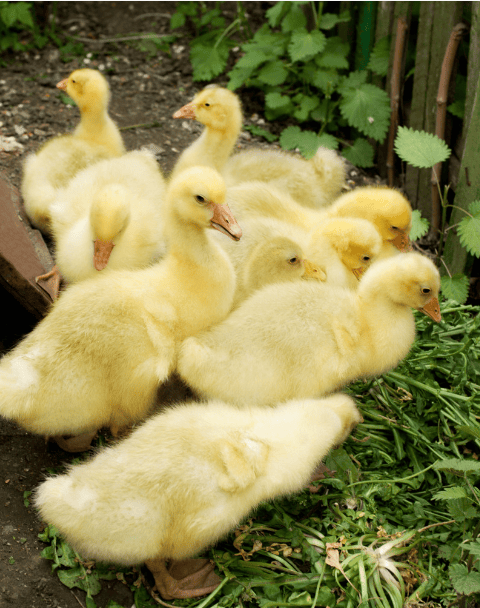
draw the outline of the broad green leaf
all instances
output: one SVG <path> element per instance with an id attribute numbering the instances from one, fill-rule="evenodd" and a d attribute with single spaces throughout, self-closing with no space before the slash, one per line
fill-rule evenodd
<path id="1" fill-rule="evenodd" d="M 367 70 L 352 72 L 346 77 L 344 77 L 339 87 L 339 92 L 343 95 L 350 90 L 354 91 L 355 90 L 362 85 L 366 83 L 368 75 Z"/>
<path id="2" fill-rule="evenodd" d="M 299 104 L 294 112 L 294 117 L 300 122 L 306 121 L 309 117 L 311 112 L 319 105 L 319 101 L 317 97 L 313 97 L 305 95 L 301 95 L 299 100 L 294 100 Z"/>
<path id="3" fill-rule="evenodd" d="M 254 71 L 254 68 L 240 68 L 234 67 L 229 73 L 229 81 L 227 85 L 228 89 L 233 91 L 237 89 L 245 83 L 250 77 Z"/>
<path id="4" fill-rule="evenodd" d="M 339 23 L 346 22 L 350 21 L 350 15 L 349 11 L 344 11 L 338 15 L 329 13 L 322 14 L 319 25 L 319 29 L 329 30 Z"/>
<path id="5" fill-rule="evenodd" d="M 441 500 L 439 499 L 447 500 L 463 498 L 467 498 L 467 494 L 464 488 L 460 486 L 455 486 L 441 491 L 434 494 L 432 498 L 435 500 Z"/>
<path id="6" fill-rule="evenodd" d="M 374 150 L 370 143 L 366 139 L 358 138 L 351 147 L 345 147 L 342 152 L 346 159 L 354 165 L 358 167 L 366 168 L 374 165 Z"/>
<path id="7" fill-rule="evenodd" d="M 477 538 L 476 542 L 467 543 L 462 545 L 462 548 L 467 551 L 471 554 L 476 555 L 480 555 L 480 540 L 478 539 Z"/>
<path id="8" fill-rule="evenodd" d="M 327 95 L 331 96 L 337 85 L 339 81 L 339 77 L 338 73 L 332 70 L 316 69 L 311 80 L 312 85 L 313 85 L 322 91 Z"/>
<path id="9" fill-rule="evenodd" d="M 283 149 L 290 150 L 297 148 L 299 148 L 300 152 L 308 159 L 314 156 L 319 146 L 319 139 L 316 133 L 309 131 L 303 131 L 297 126 L 290 126 L 283 131 L 280 137 L 280 144 Z"/>
<path id="10" fill-rule="evenodd" d="M 260 136 L 266 139 L 267 141 L 272 142 L 278 140 L 278 136 L 273 134 L 266 130 L 256 125 L 244 125 L 243 129 L 250 132 L 255 135 Z"/>
<path id="11" fill-rule="evenodd" d="M 299 4 L 291 2 L 287 4 L 289 9 L 282 21 L 281 26 L 282 32 L 287 33 L 292 32 L 294 33 L 301 29 L 305 29 L 307 24 L 307 19 Z"/>
<path id="12" fill-rule="evenodd" d="M 461 119 L 462 120 L 464 119 L 465 111 L 465 102 L 460 100 L 458 100 L 447 106 L 447 110 L 453 115 Z"/>
<path id="13" fill-rule="evenodd" d="M 326 43 L 326 38 L 323 33 L 316 31 L 309 32 L 305 30 L 293 32 L 288 49 L 289 55 L 293 62 L 301 61 L 305 61 L 320 53 L 324 50 Z"/>
<path id="14" fill-rule="evenodd" d="M 212 46 L 206 46 L 202 44 L 197 44 L 191 47 L 190 58 L 193 68 L 193 81 L 211 80 L 222 73 L 226 66 L 228 58 L 229 51 L 228 47 L 220 46 L 216 48 Z"/>
<path id="15" fill-rule="evenodd" d="M 412 227 L 410 232 L 409 237 L 412 241 L 415 241 L 423 236 L 428 233 L 429 227 L 429 223 L 427 219 L 422 217 L 420 210 L 413 210 L 412 215 Z"/>
<path id="16" fill-rule="evenodd" d="M 339 141 L 333 136 L 329 134 L 325 133 L 321 134 L 323 135 L 318 136 L 318 138 L 319 146 L 330 149 L 335 150 L 337 150 L 339 146 Z"/>
<path id="17" fill-rule="evenodd" d="M 267 10 L 266 16 L 271 27 L 276 27 L 280 24 L 281 20 L 285 14 L 288 9 L 288 2 L 284 2 L 280 1 L 275 3 L 274 6 Z"/>
<path id="18" fill-rule="evenodd" d="M 445 142 L 435 135 L 422 131 L 417 131 L 404 127 L 399 127 L 395 141 L 395 151 L 401 159 L 415 167 L 422 168 L 431 168 L 436 164 L 444 161 L 449 158 L 451 151 Z"/>
<path id="19" fill-rule="evenodd" d="M 101 585 L 94 572 L 86 576 L 85 575 L 85 570 L 80 566 L 76 566 L 78 567 L 67 570 L 59 570 L 57 571 L 60 581 L 69 588 L 77 587 L 93 595 L 98 594 L 101 590 Z"/>
<path id="20" fill-rule="evenodd" d="M 264 63 L 271 58 L 271 56 L 257 49 L 249 51 L 235 63 L 235 68 L 255 68 L 259 67 L 263 63 Z"/>
<path id="21" fill-rule="evenodd" d="M 467 566 L 460 564 L 450 565 L 449 574 L 454 588 L 458 593 L 468 595 L 480 592 L 480 572 L 468 572 Z"/>
<path id="22" fill-rule="evenodd" d="M 434 464 L 434 468 L 438 470 L 450 470 L 467 473 L 474 472 L 480 472 L 480 462 L 471 460 L 465 460 L 457 458 L 449 458 L 451 459 L 437 460 Z"/>
<path id="23" fill-rule="evenodd" d="M 268 93 L 265 97 L 266 105 L 268 108 L 276 110 L 277 109 L 285 108 L 291 105 L 291 101 L 289 97 L 280 94 L 280 93 L 275 92 L 273 93 Z"/>
<path id="24" fill-rule="evenodd" d="M 388 72 L 391 39 L 390 36 L 385 36 L 376 43 L 370 55 L 369 62 L 366 68 L 380 76 L 386 76 Z"/>
<path id="25" fill-rule="evenodd" d="M 467 299 L 469 290 L 469 280 L 464 274 L 458 273 L 451 277 L 447 276 L 441 276 L 441 290 L 444 297 L 450 299 L 454 300 L 460 304 L 465 303 Z"/>
<path id="26" fill-rule="evenodd" d="M 336 477 L 348 483 L 350 483 L 358 480 L 358 470 L 357 468 L 344 448 L 338 448 L 338 449 L 331 451 L 325 460 L 325 465 L 331 470 L 336 472 Z"/>
<path id="27" fill-rule="evenodd" d="M 268 62 L 258 73 L 258 79 L 268 85 L 277 86 L 283 83 L 286 79 L 288 75 L 288 71 L 282 62 L 278 60 Z"/>
<path id="28" fill-rule="evenodd" d="M 27 26 L 29 28 L 33 28 L 33 21 L 30 12 L 30 7 L 28 3 L 22 2 L 9 2 L 7 6 L 3 6 L 0 10 L 0 18 L 8 29 L 17 22 Z"/>
<path id="29" fill-rule="evenodd" d="M 170 27 L 171 29 L 175 29 L 184 25 L 186 21 L 186 17 L 184 13 L 177 12 L 172 15 L 172 16 L 170 20 Z"/>
<path id="30" fill-rule="evenodd" d="M 457 228 L 457 230 L 461 244 L 466 248 L 468 252 L 477 257 L 480 257 L 480 200 L 476 200 L 470 204 L 469 209 L 470 216 L 464 217 L 460 222 Z"/>
<path id="31" fill-rule="evenodd" d="M 378 141 L 383 141 L 387 133 L 389 127 L 391 110 L 388 96 L 386 92 L 376 86 L 369 84 L 364 84 L 353 90 L 345 91 L 343 98 L 340 102 L 340 110 L 342 115 L 348 122 L 352 126 L 356 128 L 367 137 L 371 137 Z"/>

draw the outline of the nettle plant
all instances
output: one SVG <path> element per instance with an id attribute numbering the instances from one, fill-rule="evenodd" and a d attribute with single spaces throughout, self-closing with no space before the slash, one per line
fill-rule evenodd
<path id="1" fill-rule="evenodd" d="M 243 54 L 229 74 L 228 88 L 235 90 L 244 85 L 262 90 L 265 96 L 265 115 L 268 120 L 293 117 L 301 124 L 308 124 L 309 129 L 293 126 L 287 127 L 280 136 L 280 143 L 284 149 L 298 148 L 306 158 L 313 157 L 319 145 L 337 149 L 340 143 L 345 145 L 341 153 L 356 166 L 367 167 L 374 165 L 374 150 L 367 137 L 382 143 L 389 129 L 390 107 L 388 95 L 380 88 L 368 82 L 372 72 L 384 76 L 388 63 L 388 48 L 383 42 L 373 51 L 369 69 L 347 73 L 349 45 L 330 33 L 337 24 L 351 20 L 349 13 L 345 11 L 339 15 L 317 12 L 317 2 L 277 2 L 266 14 L 268 22 L 259 29 L 250 41 L 242 45 Z M 353 141 L 352 145 L 335 137 L 339 128 L 350 127 Z M 307 18 L 302 6 L 307 4 L 312 16 L 312 23 L 307 28 Z M 316 124 L 320 125 L 314 130 L 310 127 Z"/>
<path id="2" fill-rule="evenodd" d="M 26 34 L 33 34 L 35 47 L 41 48 L 47 43 L 47 38 L 39 33 L 35 25 L 32 15 L 32 3 L 28 2 L 14 2 L 0 1 L 0 53 L 8 50 L 17 51 L 21 51 L 30 47 L 31 43 L 22 39 Z"/>
<path id="3" fill-rule="evenodd" d="M 385 91 L 368 82 L 372 73 L 382 76 L 387 75 L 389 47 L 387 39 L 381 40 L 373 50 L 367 70 L 349 72 L 349 45 L 331 32 L 339 23 L 351 21 L 347 10 L 339 15 L 319 12 L 318 7 L 323 3 L 279 1 L 266 12 L 267 21 L 253 36 L 250 31 L 242 3 L 237 3 L 237 17 L 227 28 L 218 6 L 207 12 L 202 3 L 180 2 L 171 21 L 171 28 L 183 26 L 188 18 L 193 23 L 197 36 L 191 43 L 190 59 L 193 67 L 193 81 L 210 80 L 221 74 L 226 68 L 230 50 L 239 43 L 229 39 L 233 32 L 249 39 L 240 45 L 242 55 L 228 75 L 228 88 L 232 91 L 244 86 L 262 91 L 265 99 L 265 115 L 268 120 L 293 118 L 300 124 L 287 127 L 280 135 L 280 144 L 285 149 L 298 148 L 306 158 L 311 158 L 320 145 L 335 149 L 343 145 L 342 154 L 357 167 L 369 167 L 374 165 L 374 150 L 367 137 L 382 143 L 389 129 L 390 103 Z M 353 144 L 339 139 L 335 134 L 346 127 L 350 128 Z M 252 127 L 253 133 L 264 136 L 271 141 L 276 138 L 263 129 Z M 306 15 L 307 9 L 312 17 L 309 21 Z"/>
<path id="4" fill-rule="evenodd" d="M 395 140 L 395 151 L 402 160 L 417 168 L 431 168 L 449 158 L 451 151 L 445 142 L 435 135 L 422 131 L 417 131 L 404 127 L 399 127 L 397 136 Z M 461 209 L 465 215 L 456 227 L 461 245 L 474 257 L 480 257 L 480 200 L 475 200 L 469 206 L 468 211 Z M 462 304 L 467 300 L 469 285 L 468 277 L 463 272 L 452 275 L 443 258 L 439 257 L 447 274 L 441 278 L 442 292 L 446 298 L 450 298 Z M 439 250 L 443 251 L 443 243 L 446 237 L 447 219 L 447 210 L 455 206 L 447 203 L 448 186 L 443 193 L 439 190 L 442 213 Z M 411 235 L 411 239 L 415 240 L 425 235 L 429 229 L 429 221 L 421 216 L 420 211 L 416 210 L 413 213 L 413 223 Z"/>

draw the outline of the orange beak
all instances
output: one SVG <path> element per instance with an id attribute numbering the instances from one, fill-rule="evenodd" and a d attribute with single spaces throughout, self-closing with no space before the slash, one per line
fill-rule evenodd
<path id="1" fill-rule="evenodd" d="M 114 244 L 112 241 L 106 241 L 96 240 L 94 243 L 94 257 L 93 261 L 95 269 L 98 271 L 102 270 L 107 266 Z"/>
<path id="2" fill-rule="evenodd" d="M 195 104 L 192 103 L 194 102 L 190 102 L 178 110 L 173 114 L 173 118 L 176 119 L 176 118 L 195 119 L 196 117 L 195 112 L 196 108 Z"/>
<path id="3" fill-rule="evenodd" d="M 411 250 L 411 246 L 408 234 L 404 231 L 399 231 L 396 237 L 390 241 L 399 251 L 403 253 Z"/>
<path id="4" fill-rule="evenodd" d="M 67 77 L 56 84 L 56 86 L 57 88 L 65 91 L 67 87 L 68 79 Z"/>
<path id="5" fill-rule="evenodd" d="M 317 279 L 323 281 L 327 279 L 325 272 L 318 266 L 309 261 L 310 260 L 304 259 L 304 270 L 305 268 L 304 276 Z"/>
<path id="6" fill-rule="evenodd" d="M 441 321 L 441 316 L 439 303 L 438 298 L 434 297 L 429 300 L 429 301 L 423 308 L 417 309 L 419 310 L 428 316 L 434 321 L 438 322 Z"/>
<path id="7" fill-rule="evenodd" d="M 209 204 L 213 211 L 213 216 L 211 220 L 211 227 L 217 229 L 236 241 L 240 240 L 242 235 L 242 231 L 227 204 L 218 204 L 212 202 Z"/>
<path id="8" fill-rule="evenodd" d="M 365 270 L 365 268 L 361 267 L 353 269 L 352 270 L 352 271 L 357 280 L 360 281 L 363 274 Z"/>

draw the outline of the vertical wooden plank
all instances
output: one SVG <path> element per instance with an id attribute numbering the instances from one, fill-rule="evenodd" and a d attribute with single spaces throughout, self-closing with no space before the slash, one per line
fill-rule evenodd
<path id="1" fill-rule="evenodd" d="M 419 25 L 416 49 L 415 68 L 411 107 L 408 120 L 408 126 L 415 130 L 423 130 L 425 121 L 427 84 L 430 65 L 430 52 L 432 41 L 432 36 L 435 2 L 421 2 L 420 9 Z M 424 176 L 430 175 L 427 169 L 421 170 L 407 164 L 406 168 L 405 187 L 406 193 L 408 198 L 415 208 L 417 206 L 419 185 L 421 172 L 423 172 Z"/>
<path id="2" fill-rule="evenodd" d="M 477 79 L 476 93 L 474 98 L 464 152 L 461 164 L 458 183 L 456 190 L 454 204 L 462 209 L 467 209 L 470 203 L 480 198 L 480 172 L 478 168 L 480 164 L 480 79 Z M 444 260 L 451 274 L 463 272 L 467 257 L 467 253 L 458 240 L 456 229 L 452 228 L 448 233 L 444 253 Z M 460 209 L 453 209 L 452 215 L 449 224 L 454 227 L 465 215 Z"/>

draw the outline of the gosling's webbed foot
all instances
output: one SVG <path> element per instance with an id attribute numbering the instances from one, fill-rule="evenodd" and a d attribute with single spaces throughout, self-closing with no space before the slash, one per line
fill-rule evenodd
<path id="1" fill-rule="evenodd" d="M 47 440 L 51 440 L 53 441 L 66 452 L 75 453 L 82 452 L 90 449 L 92 441 L 98 431 L 94 431 L 74 436 L 62 435 L 47 437 Z"/>
<path id="2" fill-rule="evenodd" d="M 167 569 L 164 559 L 147 560 L 145 564 L 154 576 L 156 587 L 163 598 L 168 600 L 172 599 L 193 598 L 208 594 L 215 590 L 222 580 L 215 574 L 213 564 L 207 559 L 203 558 L 201 559 L 189 559 L 177 561 L 172 561 Z"/>
<path id="3" fill-rule="evenodd" d="M 42 275 L 35 277 L 35 282 L 50 295 L 54 301 L 58 298 L 59 292 L 60 287 L 61 277 L 60 273 L 56 264 L 55 264 L 52 269 L 48 272 Z M 46 283 L 43 286 L 42 283 Z"/>

